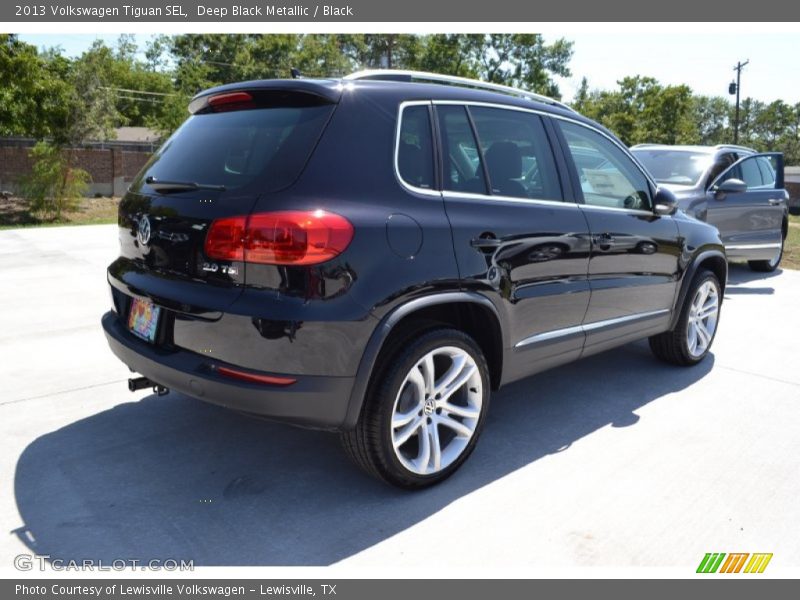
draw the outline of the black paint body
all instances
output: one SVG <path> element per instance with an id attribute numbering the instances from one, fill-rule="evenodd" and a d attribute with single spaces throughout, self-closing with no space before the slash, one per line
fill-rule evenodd
<path id="1" fill-rule="evenodd" d="M 494 388 L 564 362 L 669 329 L 691 274 L 700 266 L 717 268 L 724 286 L 724 249 L 714 228 L 681 214 L 659 215 L 652 212 L 598 209 L 585 205 L 575 171 L 553 119 L 570 119 L 612 136 L 595 123 L 561 108 L 495 93 L 438 85 L 364 81 L 341 87 L 339 82 L 307 80 L 235 84 L 222 90 L 263 86 L 299 88 L 302 93 L 318 94 L 334 104 L 330 118 L 297 181 L 282 190 L 260 195 L 257 184 L 235 193 L 206 190 L 161 194 L 148 189 L 141 175 L 121 203 L 119 217 L 121 254 L 107 271 L 116 307 L 102 319 L 112 350 L 131 368 L 166 386 L 207 401 L 301 425 L 330 429 L 351 428 L 358 417 L 372 370 L 386 339 L 407 319 L 436 305 L 443 314 L 462 315 L 464 305 L 476 309 L 481 318 L 474 325 L 495 349 L 490 360 Z M 565 202 L 529 202 L 416 190 L 400 181 L 394 165 L 400 103 L 432 100 L 483 103 L 537 111 L 544 122 Z M 213 218 L 283 209 L 332 211 L 349 219 L 355 230 L 353 241 L 339 257 L 317 266 L 293 267 L 231 263 L 229 273 L 204 271 L 203 241 Z M 156 345 L 141 341 L 125 329 L 130 297 L 147 297 L 164 309 Z M 297 378 L 295 385 L 278 387 L 234 381 L 215 374 L 214 365 L 229 365 L 251 371 Z M 137 241 L 137 222 L 145 214 L 154 228 L 147 248 Z M 488 236 L 496 240 L 490 249 L 474 246 L 474 240 Z M 606 325 L 595 330 L 581 327 L 601 320 Z"/>

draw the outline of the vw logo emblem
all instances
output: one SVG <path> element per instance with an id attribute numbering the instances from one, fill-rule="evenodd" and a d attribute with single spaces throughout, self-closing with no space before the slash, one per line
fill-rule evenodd
<path id="1" fill-rule="evenodd" d="M 140 218 L 138 222 L 137 238 L 139 242 L 142 246 L 146 246 L 149 244 L 151 237 L 151 225 L 150 221 L 146 215 Z"/>

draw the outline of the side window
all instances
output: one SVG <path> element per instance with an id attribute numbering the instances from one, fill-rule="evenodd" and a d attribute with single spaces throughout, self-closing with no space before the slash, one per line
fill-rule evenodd
<path id="1" fill-rule="evenodd" d="M 434 189 L 434 164 L 431 127 L 428 105 L 413 105 L 407 107 L 402 111 L 397 160 L 399 173 L 402 179 L 408 184 L 419 188 Z"/>
<path id="2" fill-rule="evenodd" d="M 444 161 L 444 177 L 443 186 L 445 190 L 481 194 L 486 194 L 487 190 L 481 158 L 475 137 L 464 106 L 439 105 L 437 109 L 442 143 L 442 153 Z"/>
<path id="3" fill-rule="evenodd" d="M 536 199 L 563 200 L 560 184 L 551 148 L 540 116 L 526 112 L 502 109 L 470 106 L 468 110 L 472 117 L 488 172 L 492 194 L 505 196 Z"/>
<path id="4" fill-rule="evenodd" d="M 763 182 L 756 158 L 752 157 L 744 160 L 738 166 L 738 170 L 741 175 L 740 179 L 746 183 L 749 190 L 750 189 L 759 188 L 763 186 Z"/>
<path id="5" fill-rule="evenodd" d="M 645 210 L 651 210 L 650 188 L 646 177 L 623 151 L 602 135 L 586 127 L 568 122 L 558 122 L 564 135 L 577 170 L 586 205 Z"/>
<path id="6" fill-rule="evenodd" d="M 776 178 L 775 171 L 770 162 L 767 158 L 761 157 L 757 159 L 757 163 L 761 172 L 762 179 L 764 187 L 767 188 L 774 189 L 776 184 Z"/>

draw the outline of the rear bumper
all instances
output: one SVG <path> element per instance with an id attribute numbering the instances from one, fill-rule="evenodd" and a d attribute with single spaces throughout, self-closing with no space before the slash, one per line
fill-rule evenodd
<path id="1" fill-rule="evenodd" d="M 297 381 L 289 386 L 276 386 L 243 382 L 227 378 L 213 371 L 208 358 L 183 350 L 167 350 L 138 339 L 125 328 L 115 313 L 110 311 L 102 317 L 102 325 L 111 350 L 128 367 L 160 385 L 204 401 L 235 410 L 303 426 L 333 430 L 340 429 L 345 420 L 355 377 L 311 376 L 290 375 Z"/>

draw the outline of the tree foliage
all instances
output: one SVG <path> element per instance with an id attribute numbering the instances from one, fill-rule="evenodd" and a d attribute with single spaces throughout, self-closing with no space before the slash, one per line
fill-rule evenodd
<path id="1" fill-rule="evenodd" d="M 580 112 L 600 122 L 613 131 L 628 145 L 646 142 L 672 144 L 694 143 L 696 139 L 696 128 L 693 118 L 691 89 L 686 86 L 664 86 L 652 77 L 633 76 L 625 78 L 618 82 L 618 90 L 588 92 L 588 84 L 584 83 L 576 96 L 575 108 Z"/>
<path id="2" fill-rule="evenodd" d="M 675 86 L 665 85 L 650 77 L 635 76 L 621 79 L 616 90 L 591 90 L 585 77 L 573 100 L 573 107 L 583 114 L 600 122 L 613 131 L 628 145 L 639 143 L 694 144 L 710 145 L 734 143 L 735 108 L 726 98 L 694 95 L 689 87 L 684 85 Z M 800 164 L 800 103 L 792 105 L 780 100 L 768 104 L 746 97 L 740 104 L 739 130 L 738 143 L 762 151 L 783 151 L 787 164 Z"/>
<path id="3" fill-rule="evenodd" d="M 40 141 L 29 153 L 34 162 L 32 172 L 22 181 L 22 191 L 29 204 L 31 211 L 39 214 L 48 219 L 60 220 L 64 211 L 75 207 L 79 198 L 86 194 L 91 178 L 85 170 L 73 167 L 71 163 L 71 154 L 56 145 Z"/>
<path id="4" fill-rule="evenodd" d="M 80 57 L 68 60 L 56 49 L 41 52 L 12 35 L 0 35 L 0 135 L 19 135 L 51 140 L 59 144 L 78 144 L 89 139 L 109 139 L 115 126 L 150 126 L 166 137 L 186 119 L 188 102 L 195 93 L 212 86 L 251 79 L 288 77 L 293 67 L 308 77 L 337 77 L 356 70 L 378 68 L 412 69 L 455 75 L 514 86 L 559 98 L 558 77 L 569 77 L 572 43 L 564 39 L 546 40 L 539 34 L 446 34 L 424 35 L 392 34 L 189 34 L 152 37 L 142 50 L 133 36 L 123 34 L 112 48 L 98 41 Z M 694 95 L 687 85 L 665 85 L 650 77 L 635 75 L 620 80 L 614 90 L 593 90 L 584 76 L 572 104 L 580 112 L 603 123 L 629 145 L 642 142 L 715 144 L 733 142 L 733 109 L 728 98 Z M 783 150 L 789 163 L 800 163 L 800 105 L 779 101 L 767 104 L 746 97 L 741 103 L 739 142 L 763 150 Z"/>

